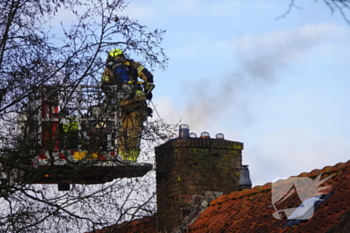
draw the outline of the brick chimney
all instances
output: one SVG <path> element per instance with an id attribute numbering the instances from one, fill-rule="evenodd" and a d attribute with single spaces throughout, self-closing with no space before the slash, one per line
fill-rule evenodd
<path id="1" fill-rule="evenodd" d="M 160 232 L 176 232 L 179 228 L 181 224 L 198 205 L 211 194 L 211 200 L 217 197 L 221 194 L 228 194 L 234 191 L 238 190 L 239 172 L 242 165 L 242 157 L 243 143 L 225 140 L 221 134 L 215 139 L 211 138 L 207 132 L 203 133 L 200 138 L 195 138 L 189 137 L 189 129 L 187 125 L 181 125 L 180 128 L 179 138 L 173 139 L 155 148 L 157 172 L 157 199 L 158 227 Z"/>

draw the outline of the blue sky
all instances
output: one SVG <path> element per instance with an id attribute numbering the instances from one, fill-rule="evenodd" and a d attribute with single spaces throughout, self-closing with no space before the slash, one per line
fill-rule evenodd
<path id="1" fill-rule="evenodd" d="M 153 101 L 162 118 L 168 123 L 184 123 L 189 124 L 191 131 L 198 134 L 207 130 L 213 138 L 219 132 L 224 134 L 226 139 L 243 142 L 245 146 L 243 153 L 243 164 L 249 165 L 253 185 L 261 185 L 279 178 L 287 177 L 349 160 L 350 156 L 349 131 L 349 83 L 350 61 L 348 57 L 350 53 L 350 28 L 339 13 L 332 14 L 322 1 L 304 0 L 296 3 L 303 9 L 295 9 L 289 14 L 281 18 L 288 8 L 288 1 L 276 0 L 272 1 L 252 0 L 248 2 L 237 0 L 188 0 L 172 1 L 150 0 L 146 1 L 132 0 L 129 6 L 124 13 L 153 29 L 159 28 L 167 31 L 162 45 L 170 59 L 166 70 L 154 70 L 156 85 Z"/>

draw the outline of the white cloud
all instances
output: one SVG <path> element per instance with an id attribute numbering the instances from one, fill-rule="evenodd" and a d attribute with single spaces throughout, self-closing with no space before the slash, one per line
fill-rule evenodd
<path id="1" fill-rule="evenodd" d="M 179 123 L 179 122 L 189 124 L 192 130 L 193 128 L 198 130 L 203 129 L 208 125 L 208 121 L 214 116 L 210 109 L 206 109 L 206 105 L 198 105 L 196 108 L 192 109 L 187 105 L 185 106 L 181 106 L 177 105 L 174 101 L 166 97 L 162 97 L 155 100 L 156 107 L 162 119 L 165 119 L 165 122 L 172 124 Z M 200 99 L 196 101 L 200 101 Z"/>
<path id="2" fill-rule="evenodd" d="M 319 43 L 327 38 L 341 35 L 346 29 L 337 25 L 329 24 L 322 24 L 318 25 L 306 25 L 302 27 L 290 30 L 278 31 L 262 34 L 264 35 L 243 35 L 238 37 L 234 40 L 233 44 L 242 67 L 242 72 L 246 72 L 254 77 L 258 77 L 267 82 L 273 81 L 275 72 L 304 57 L 311 50 L 319 46 Z"/>
<path id="3" fill-rule="evenodd" d="M 161 119 L 165 119 L 166 122 L 170 124 L 174 124 L 178 123 L 180 119 L 178 114 L 179 112 L 179 107 L 176 106 L 173 100 L 168 97 L 163 97 L 157 97 L 153 102 L 159 114 Z M 156 113 L 153 114 L 154 117 L 158 117 Z"/>
<path id="4" fill-rule="evenodd" d="M 299 129 L 288 129 L 272 132 L 267 135 L 258 142 L 254 148 L 247 148 L 243 155 L 243 160 L 249 165 L 253 183 L 256 185 L 261 185 L 267 182 L 271 182 L 277 178 L 282 177 L 286 177 L 298 175 L 303 172 L 309 172 L 315 169 L 321 169 L 326 166 L 332 166 L 340 162 L 346 162 L 349 160 L 350 150 L 349 144 L 341 138 L 331 137 L 326 137 L 319 135 L 307 130 Z"/>

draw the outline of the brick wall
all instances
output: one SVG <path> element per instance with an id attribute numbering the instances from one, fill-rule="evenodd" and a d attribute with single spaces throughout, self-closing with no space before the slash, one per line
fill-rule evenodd
<path id="1" fill-rule="evenodd" d="M 243 143 L 221 139 L 193 138 L 180 138 L 171 140 L 155 149 L 156 155 L 157 177 L 157 203 L 159 230 L 170 232 L 181 225 L 182 221 L 190 214 L 194 206 L 203 200 L 205 191 L 221 192 L 227 194 L 238 189 L 239 170 L 242 164 L 242 157 L 241 152 L 243 148 Z"/>

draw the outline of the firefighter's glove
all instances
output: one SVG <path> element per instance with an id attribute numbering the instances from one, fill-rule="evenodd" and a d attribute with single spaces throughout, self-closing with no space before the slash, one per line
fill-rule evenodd
<path id="1" fill-rule="evenodd" d="M 147 100 L 151 100 L 153 97 L 153 95 L 150 91 L 147 95 L 146 93 L 146 98 Z"/>
<path id="2" fill-rule="evenodd" d="M 153 115 L 152 116 L 153 112 L 152 108 L 148 107 L 147 108 L 147 116 L 152 117 Z"/>
<path id="3" fill-rule="evenodd" d="M 153 97 L 152 90 L 154 89 L 154 85 L 150 83 L 146 83 L 144 86 L 144 91 L 146 94 L 146 98 L 147 100 L 151 100 Z"/>

